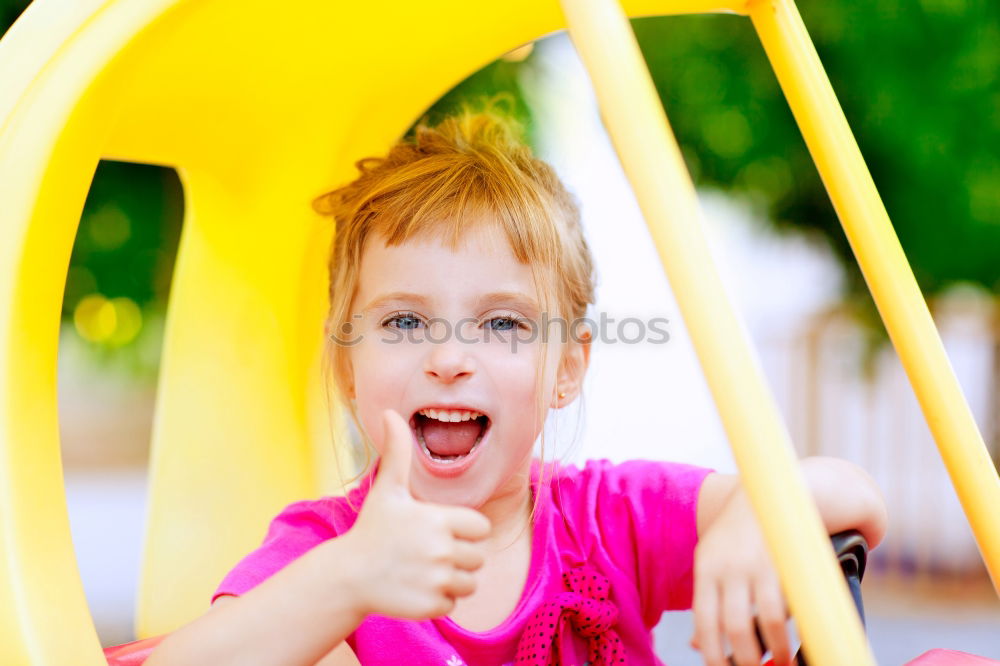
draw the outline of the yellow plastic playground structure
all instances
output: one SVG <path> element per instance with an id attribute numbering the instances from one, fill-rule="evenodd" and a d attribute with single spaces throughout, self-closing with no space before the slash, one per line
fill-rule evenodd
<path id="1" fill-rule="evenodd" d="M 60 455 L 56 376 L 61 300 L 77 226 L 93 174 L 101 158 L 175 167 L 184 185 L 186 213 L 169 306 L 150 465 L 150 500 L 137 619 L 139 638 L 168 633 L 203 612 L 213 587 L 237 560 L 256 546 L 265 522 L 291 500 L 335 490 L 334 458 L 320 369 L 327 282 L 324 264 L 332 230 L 308 205 L 316 194 L 353 177 L 353 163 L 362 156 L 383 153 L 432 103 L 464 78 L 509 50 L 567 28 L 596 87 L 603 117 L 640 203 L 727 431 L 742 480 L 763 530 L 810 662 L 822 666 L 876 663 L 817 512 L 798 470 L 794 448 L 746 339 L 714 270 L 703 234 L 696 194 L 626 17 L 709 12 L 748 15 L 777 75 L 922 407 L 995 587 L 1000 584 L 1000 482 L 864 161 L 792 0 L 542 0 L 512 0 L 488 5 L 462 0 L 374 3 L 292 0 L 280 7 L 257 0 L 35 0 L 0 42 L 0 664 L 96 666 L 105 662 L 81 584 L 70 535 Z"/>

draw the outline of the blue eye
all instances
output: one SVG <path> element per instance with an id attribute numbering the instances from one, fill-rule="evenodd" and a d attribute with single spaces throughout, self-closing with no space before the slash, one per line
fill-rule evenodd
<path id="1" fill-rule="evenodd" d="M 512 330 L 514 327 L 524 329 L 525 327 L 522 320 L 515 317 L 506 316 L 508 317 L 499 317 L 493 318 L 487 321 L 488 324 L 495 322 L 503 322 L 503 326 L 491 326 L 491 330 L 507 331 Z"/>
<path id="2" fill-rule="evenodd" d="M 395 314 L 389 317 L 382 322 L 383 327 L 387 326 L 404 330 L 411 330 L 417 327 L 420 322 L 419 318 L 413 313 L 407 312 Z M 394 322 L 402 322 L 402 324 L 398 326 L 390 325 Z"/>

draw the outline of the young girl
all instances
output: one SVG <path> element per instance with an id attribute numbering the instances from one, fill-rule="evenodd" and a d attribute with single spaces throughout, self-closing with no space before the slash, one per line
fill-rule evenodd
<path id="1" fill-rule="evenodd" d="M 384 159 L 362 159 L 357 180 L 316 200 L 336 221 L 336 237 L 331 258 L 330 370 L 359 431 L 380 455 L 348 496 L 296 502 L 275 517 L 262 546 L 244 558 L 221 582 L 208 613 L 165 639 L 146 664 L 417 664 L 486 666 L 552 664 L 658 664 L 650 634 L 665 610 L 695 609 L 696 634 L 692 643 L 712 666 L 723 664 L 726 639 L 739 666 L 760 663 L 762 649 L 771 649 L 778 665 L 790 661 L 785 625 L 788 615 L 774 570 L 737 477 L 701 467 L 667 462 L 592 460 L 581 468 L 560 463 L 531 456 L 549 409 L 564 408 L 581 394 L 592 334 L 583 317 L 594 300 L 593 263 L 573 200 L 551 169 L 520 142 L 515 125 L 489 109 L 479 113 L 463 112 L 396 145 Z M 812 458 L 802 466 L 830 533 L 856 527 L 874 548 L 885 530 L 884 505 L 866 473 L 840 460 Z M 755 614 L 767 646 L 759 646 L 753 634 Z"/>

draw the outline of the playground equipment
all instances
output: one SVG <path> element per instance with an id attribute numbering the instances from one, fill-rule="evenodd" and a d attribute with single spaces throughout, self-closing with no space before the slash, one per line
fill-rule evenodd
<path id="1" fill-rule="evenodd" d="M 995 586 L 1000 582 L 1000 526 L 988 513 L 1000 506 L 1000 483 L 864 162 L 792 0 L 563 0 L 511 0 L 488 7 L 489 30 L 483 30 L 484 5 L 455 0 L 374 4 L 295 0 L 279 8 L 257 0 L 36 0 L 0 42 L 0 661 L 7 665 L 105 664 L 83 593 L 71 544 L 60 460 L 56 400 L 56 359 L 61 299 L 76 228 L 91 179 L 100 158 L 175 167 L 185 188 L 186 212 L 169 307 L 150 466 L 150 503 L 137 621 L 141 639 L 167 633 L 202 612 L 214 584 L 258 540 L 261 526 L 287 502 L 336 488 L 320 365 L 326 283 L 324 263 L 331 230 L 307 205 L 315 194 L 351 177 L 357 157 L 384 152 L 430 104 L 466 76 L 506 51 L 567 27 L 594 81 L 605 120 L 641 205 L 727 431 L 743 481 L 763 531 L 812 665 L 874 664 L 861 623 L 797 466 L 793 447 L 714 270 L 700 227 L 695 192 L 626 20 L 630 16 L 722 11 L 749 16 L 774 67 L 922 406 Z"/>

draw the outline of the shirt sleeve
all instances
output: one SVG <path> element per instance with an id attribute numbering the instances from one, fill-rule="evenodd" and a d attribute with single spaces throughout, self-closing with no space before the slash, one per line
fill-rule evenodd
<path id="1" fill-rule="evenodd" d="M 694 562 L 694 550 L 698 541 L 696 517 L 699 492 L 704 479 L 715 469 L 682 463 L 644 460 L 634 460 L 616 464 L 603 460 L 597 462 L 600 471 L 595 508 L 596 522 L 608 551 L 634 575 L 640 596 L 644 621 L 650 626 L 656 625 L 665 610 L 687 610 L 692 607 Z"/>
<path id="2" fill-rule="evenodd" d="M 296 559 L 324 541 L 337 536 L 337 531 L 328 515 L 328 511 L 323 510 L 322 500 L 308 500 L 293 503 L 284 508 L 271 522 L 266 536 L 261 546 L 247 555 L 228 573 L 212 596 L 212 604 L 221 595 L 239 596 L 253 588 Z"/>

